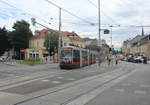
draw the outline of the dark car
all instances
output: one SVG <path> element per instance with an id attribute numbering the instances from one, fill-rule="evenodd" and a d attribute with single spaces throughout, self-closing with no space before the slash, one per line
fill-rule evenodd
<path id="1" fill-rule="evenodd" d="M 134 56 L 133 55 L 129 55 L 127 58 L 127 61 L 130 62 L 134 62 Z"/>

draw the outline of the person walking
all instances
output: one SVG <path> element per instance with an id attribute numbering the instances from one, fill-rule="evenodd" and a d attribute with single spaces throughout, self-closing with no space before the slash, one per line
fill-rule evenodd
<path id="1" fill-rule="evenodd" d="M 108 56 L 107 55 L 108 66 L 110 66 L 111 60 L 112 59 Z"/>
<path id="2" fill-rule="evenodd" d="M 116 66 L 118 63 L 118 56 L 116 54 L 115 59 Z"/>

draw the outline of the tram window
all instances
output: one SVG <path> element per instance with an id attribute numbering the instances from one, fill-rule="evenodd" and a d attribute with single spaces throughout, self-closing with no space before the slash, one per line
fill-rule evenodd
<path id="1" fill-rule="evenodd" d="M 87 54 L 87 52 L 85 51 L 82 52 L 82 57 L 83 61 L 88 59 Z"/>
<path id="2" fill-rule="evenodd" d="M 79 50 L 74 50 L 73 53 L 73 61 L 80 61 L 80 54 Z"/>

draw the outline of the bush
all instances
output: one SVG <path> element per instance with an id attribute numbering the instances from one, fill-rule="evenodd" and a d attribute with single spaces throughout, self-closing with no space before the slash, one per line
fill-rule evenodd
<path id="1" fill-rule="evenodd" d="M 31 59 L 27 59 L 29 60 L 24 60 L 19 63 L 22 64 L 27 64 L 31 65 L 40 64 L 40 59 L 37 60 L 33 59 L 35 60 Z"/>

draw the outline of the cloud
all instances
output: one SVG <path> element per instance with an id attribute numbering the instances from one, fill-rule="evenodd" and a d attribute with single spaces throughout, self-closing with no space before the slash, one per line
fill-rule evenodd
<path id="1" fill-rule="evenodd" d="M 13 23 L 17 20 L 25 19 L 26 20 L 31 23 L 31 18 L 36 16 L 36 20 L 42 24 L 48 26 L 49 28 L 58 29 L 59 19 L 59 9 L 44 0 L 6 0 L 6 1 L 20 9 L 24 10 L 22 11 L 18 10 L 7 5 L 0 3 L 0 9 L 2 9 L 7 14 L 11 16 L 9 17 L 0 15 L 0 19 L 1 27 L 5 25 L 8 29 L 12 30 Z M 150 13 L 149 15 L 150 7 L 149 9 L 150 1 L 148 0 L 110 0 L 101 0 L 101 24 L 110 25 L 114 24 L 129 25 L 150 25 L 150 19 L 149 21 Z M 87 1 L 89 0 L 49 0 L 70 11 L 79 17 L 85 20 L 83 21 L 63 11 L 62 12 L 62 30 L 70 31 L 74 31 L 76 32 L 83 37 L 99 38 L 98 37 L 98 13 L 97 8 L 95 8 L 92 4 Z M 117 28 L 113 29 L 114 44 L 116 47 L 120 47 L 123 41 L 129 38 L 141 33 L 141 28 L 136 28 L 124 27 L 122 28 Z M 106 40 L 109 40 L 106 42 L 110 43 L 110 35 L 105 35 L 101 34 L 101 37 Z M 31 26 L 32 30 L 34 31 L 34 30 L 42 28 L 42 27 L 38 25 L 35 27 L 36 26 Z M 97 25 L 94 27 L 92 26 L 87 24 L 85 21 L 92 23 L 94 23 Z M 145 33 L 150 33 L 150 29 L 149 28 L 145 28 Z M 97 0 L 90 0 L 96 5 L 97 5 Z M 24 12 L 27 12 L 33 15 L 35 16 L 32 16 Z"/>

